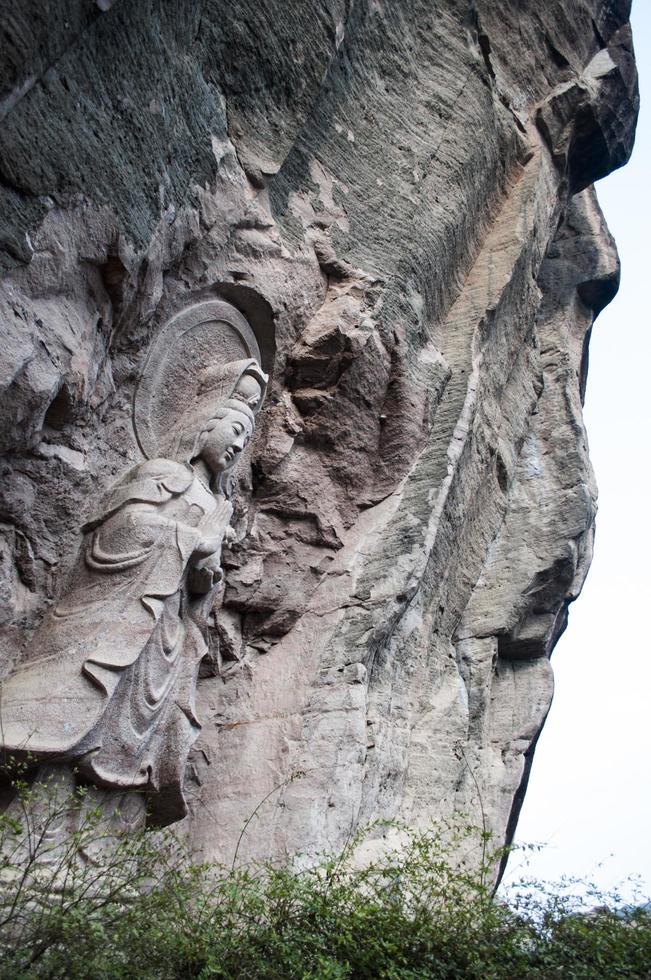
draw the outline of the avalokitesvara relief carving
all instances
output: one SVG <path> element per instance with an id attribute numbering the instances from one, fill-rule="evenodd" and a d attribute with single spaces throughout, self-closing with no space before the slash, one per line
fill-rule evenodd
<path id="1" fill-rule="evenodd" d="M 102 787 L 126 791 L 151 791 L 150 810 L 163 824 L 183 818 L 187 811 L 183 791 L 185 763 L 200 728 L 195 711 L 195 691 L 200 662 L 208 653 L 207 634 L 222 587 L 221 548 L 231 533 L 232 506 L 227 488 L 229 475 L 251 436 L 268 379 L 251 353 L 260 356 L 252 331 L 240 313 L 224 302 L 200 303 L 174 318 L 157 339 L 136 394 L 134 410 L 137 438 L 146 460 L 133 467 L 108 490 L 82 528 L 83 543 L 62 598 L 48 613 L 30 644 L 35 655 L 20 664 L 2 686 L 2 738 L 5 749 L 16 756 L 73 766 L 81 776 Z M 141 810 L 144 824 L 145 797 L 143 792 Z"/>
<path id="2" fill-rule="evenodd" d="M 107 810 L 121 801 L 128 826 L 181 824 L 196 856 L 230 861 L 245 819 L 265 797 L 264 828 L 240 841 L 243 859 L 337 851 L 355 830 L 383 817 L 425 827 L 432 820 L 483 815 L 499 843 L 513 835 L 533 755 L 553 695 L 550 656 L 589 567 L 597 499 L 581 412 L 591 324 L 619 287 L 619 263 L 592 185 L 630 156 L 639 102 L 627 0 L 502 0 L 255 0 L 67 2 L 62 7 L 22 0 L 0 14 L 7 43 L 0 54 L 0 637 L 0 738 L 5 752 L 26 760 L 33 780 L 55 770 L 90 787 Z"/>

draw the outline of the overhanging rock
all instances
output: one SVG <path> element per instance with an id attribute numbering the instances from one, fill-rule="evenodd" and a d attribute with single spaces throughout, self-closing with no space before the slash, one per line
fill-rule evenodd
<path id="1" fill-rule="evenodd" d="M 549 657 L 590 564 L 596 495 L 581 414 L 589 328 L 618 287 L 618 259 L 590 183 L 627 160 L 638 114 L 636 80 L 626 0 L 564 3 L 301 0 L 69 3 L 53 18 L 40 3 L 23 0 L 2 15 L 5 38 L 0 85 L 1 440 L 2 624 L 6 672 L 37 661 L 49 610 L 75 591 L 73 568 L 98 501 L 143 462 L 138 393 L 153 357 L 167 356 L 168 326 L 202 304 L 223 304 L 245 323 L 256 348 L 202 347 L 200 366 L 179 353 L 159 399 L 163 456 L 184 467 L 198 460 L 164 441 L 177 423 L 172 407 L 203 398 L 222 366 L 252 359 L 270 387 L 233 482 L 208 487 L 233 507 L 220 543 L 224 586 L 203 629 L 195 715 L 202 727 L 185 770 L 186 828 L 197 854 L 229 860 L 245 820 L 269 794 L 239 850 L 243 858 L 337 850 L 356 828 L 378 818 L 396 818 L 415 826 L 461 813 L 486 820 L 500 841 L 512 835 L 533 751 L 553 693 Z M 196 554 L 192 551 L 177 568 L 179 603 L 194 601 Z M 234 381 L 223 398 L 248 399 Z M 191 397 L 185 382 L 209 372 Z"/>

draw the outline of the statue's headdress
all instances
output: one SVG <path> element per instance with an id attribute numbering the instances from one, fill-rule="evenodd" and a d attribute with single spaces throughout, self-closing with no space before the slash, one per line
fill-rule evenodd
<path id="1" fill-rule="evenodd" d="M 265 395 L 268 378 L 261 368 L 259 347 L 251 326 L 239 311 L 225 301 L 210 301 L 190 307 L 173 318 L 156 337 L 149 354 L 134 400 L 134 427 L 140 448 L 147 458 L 165 457 L 187 462 L 193 457 L 198 438 L 209 419 L 222 417 L 227 411 L 238 411 L 252 423 Z"/>

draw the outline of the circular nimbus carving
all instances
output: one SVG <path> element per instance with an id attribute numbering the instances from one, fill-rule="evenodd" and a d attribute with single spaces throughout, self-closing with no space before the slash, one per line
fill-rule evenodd
<path id="1" fill-rule="evenodd" d="M 149 353 L 134 399 L 134 427 L 138 443 L 146 458 L 173 455 L 181 420 L 190 412 L 196 412 L 198 403 L 202 398 L 202 383 L 208 370 L 249 359 L 260 362 L 260 351 L 254 332 L 246 319 L 236 308 L 223 301 L 208 301 L 191 306 L 171 319 L 156 337 Z M 226 375 L 224 395 L 228 398 L 227 381 Z M 213 384 L 212 399 L 216 397 Z"/>

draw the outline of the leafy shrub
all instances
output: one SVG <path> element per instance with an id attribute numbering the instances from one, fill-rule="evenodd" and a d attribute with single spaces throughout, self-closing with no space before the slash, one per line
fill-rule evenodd
<path id="1" fill-rule="evenodd" d="M 454 841 L 435 831 L 414 833 L 398 827 L 403 846 L 360 868 L 355 864 L 356 840 L 339 856 L 304 870 L 271 865 L 224 868 L 193 864 L 172 834 L 141 832 L 119 840 L 112 838 L 100 813 L 80 792 L 62 803 L 60 795 L 22 787 L 19 804 L 0 817 L 0 977 L 7 980 L 41 978 L 159 980 L 224 978 L 266 980 L 494 980 L 592 980 L 651 977 L 651 915 L 642 907 L 628 910 L 611 897 L 579 889 L 551 889 L 526 883 L 511 889 L 508 901 L 495 899 L 493 885 L 495 858 L 488 835 L 465 827 Z M 62 821 L 77 811 L 76 830 L 61 834 Z M 466 852 L 466 862 L 452 862 L 447 854 Z"/>

